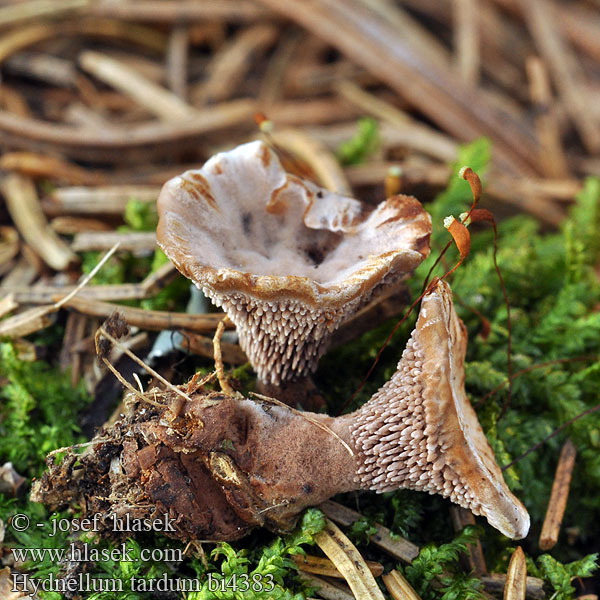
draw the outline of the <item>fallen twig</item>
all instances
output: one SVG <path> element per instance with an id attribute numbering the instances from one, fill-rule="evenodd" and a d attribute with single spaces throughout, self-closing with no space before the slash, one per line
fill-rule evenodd
<path id="1" fill-rule="evenodd" d="M 575 462 L 577 450 L 571 440 L 567 439 L 562 448 L 557 466 L 550 497 L 539 540 L 539 546 L 542 551 L 550 550 L 557 542 L 569 492 L 570 481 Z"/>

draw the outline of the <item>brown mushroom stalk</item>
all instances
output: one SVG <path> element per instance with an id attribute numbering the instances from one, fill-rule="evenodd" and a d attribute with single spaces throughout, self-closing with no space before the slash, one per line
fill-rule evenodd
<path id="1" fill-rule="evenodd" d="M 454 311 L 448 285 L 440 281 L 423 299 L 418 321 L 394 376 L 358 411 L 336 419 L 322 414 L 304 413 L 258 398 L 253 401 L 234 394 L 186 390 L 186 398 L 172 390 L 130 395 L 127 416 L 98 434 L 92 450 L 80 456 L 69 450 L 61 463 L 53 464 L 34 488 L 33 499 L 56 506 L 77 501 L 84 514 L 103 513 L 108 533 L 112 515 L 151 518 L 166 514 L 177 530 L 169 535 L 181 539 L 231 540 L 245 535 L 252 527 L 263 526 L 276 531 L 288 531 L 304 507 L 318 504 L 336 493 L 358 489 L 369 489 L 381 492 L 403 487 L 440 494 L 484 517 L 508 537 L 519 538 L 526 535 L 530 522 L 526 510 L 508 489 L 464 391 L 465 328 Z"/>
<path id="2" fill-rule="evenodd" d="M 375 207 L 321 188 L 284 171 L 276 154 L 266 144 L 256 141 L 214 156 L 201 169 L 188 171 L 166 183 L 158 199 L 157 242 L 180 272 L 190 279 L 217 305 L 222 307 L 237 328 L 241 346 L 262 382 L 278 386 L 310 374 L 325 350 L 332 331 L 385 289 L 407 277 L 429 253 L 430 218 L 416 198 L 396 195 Z"/>

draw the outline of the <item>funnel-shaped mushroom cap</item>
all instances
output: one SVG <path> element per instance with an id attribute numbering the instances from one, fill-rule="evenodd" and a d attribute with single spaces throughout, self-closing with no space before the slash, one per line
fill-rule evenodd
<path id="1" fill-rule="evenodd" d="M 401 487 L 441 494 L 476 514 L 485 516 L 489 523 L 511 538 L 523 538 L 529 530 L 529 516 L 525 508 L 508 489 L 475 413 L 465 393 L 463 364 L 466 348 L 466 329 L 454 310 L 449 286 L 441 280 L 435 288 L 424 297 L 417 323 L 392 379 L 380 389 L 366 405 L 352 415 L 352 438 L 360 456 L 358 475 L 362 487 L 384 492 Z"/>
<path id="2" fill-rule="evenodd" d="M 240 343 L 261 379 L 275 384 L 311 372 L 324 349 L 327 336 L 385 284 L 396 282 L 413 271 L 429 252 L 430 218 L 415 198 L 397 195 L 374 208 L 353 199 L 332 193 L 284 172 L 276 155 L 263 142 L 252 142 L 213 157 L 199 170 L 188 171 L 166 183 L 158 199 L 159 224 L 157 230 L 157 242 L 177 268 L 223 308 L 238 328 Z"/>

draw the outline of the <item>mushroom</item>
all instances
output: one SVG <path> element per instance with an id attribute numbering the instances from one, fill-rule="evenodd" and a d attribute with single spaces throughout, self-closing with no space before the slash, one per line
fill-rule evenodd
<path id="1" fill-rule="evenodd" d="M 278 386 L 285 382 L 305 376 L 314 370 L 332 331 L 385 289 L 408 276 L 429 253 L 430 218 L 416 199 L 408 196 L 395 196 L 374 207 L 323 189 L 284 171 L 275 153 L 259 140 L 214 156 L 199 170 L 191 170 L 165 183 L 158 199 L 157 242 L 180 272 L 193 281 L 217 306 L 221 306 L 237 328 L 241 345 L 261 381 Z"/>
<path id="2" fill-rule="evenodd" d="M 440 494 L 476 514 L 485 516 L 490 524 L 509 537 L 518 539 L 526 535 L 529 528 L 529 516 L 525 508 L 508 489 L 475 413 L 466 395 L 464 385 L 464 363 L 467 339 L 466 328 L 454 310 L 450 287 L 443 281 L 439 281 L 424 297 L 416 324 L 394 375 L 361 409 L 346 417 L 360 465 L 357 472 L 360 487 L 383 492 L 401 487 Z"/>
<path id="3" fill-rule="evenodd" d="M 424 297 L 417 323 L 393 377 L 361 409 L 337 419 L 323 414 L 303 413 L 285 406 L 217 392 L 198 391 L 185 400 L 171 390 L 147 392 L 148 402 L 130 396 L 127 416 L 99 434 L 93 452 L 78 456 L 71 451 L 34 486 L 33 499 L 55 505 L 69 501 L 81 503 L 86 513 L 133 514 L 141 518 L 165 513 L 175 524 L 177 538 L 227 540 L 239 538 L 257 525 L 280 531 L 290 530 L 301 510 L 339 493 L 359 489 L 387 491 L 401 487 L 438 493 L 482 516 L 512 539 L 526 536 L 530 519 L 524 507 L 509 491 L 464 390 L 465 328 L 453 309 L 450 288 L 440 280 Z M 71 475 L 75 461 L 79 466 L 77 482 Z"/>

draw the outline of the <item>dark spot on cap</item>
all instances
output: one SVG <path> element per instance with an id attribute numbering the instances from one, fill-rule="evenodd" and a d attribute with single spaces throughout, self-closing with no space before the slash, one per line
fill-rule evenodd
<path id="1" fill-rule="evenodd" d="M 250 235 L 250 232 L 252 220 L 252 214 L 250 213 L 244 213 L 242 216 L 242 226 L 243 230 L 246 235 Z"/>
<path id="2" fill-rule="evenodd" d="M 325 257 L 325 253 L 323 249 L 319 247 L 312 247 L 306 249 L 306 255 L 311 262 L 317 267 L 322 263 Z"/>

